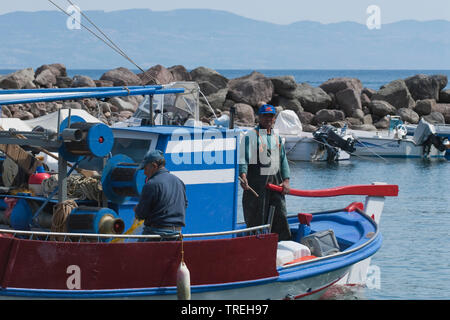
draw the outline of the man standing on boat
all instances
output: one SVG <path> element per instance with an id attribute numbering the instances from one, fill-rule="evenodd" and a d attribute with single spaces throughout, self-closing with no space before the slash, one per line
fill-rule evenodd
<path id="1" fill-rule="evenodd" d="M 273 218 L 272 232 L 278 233 L 280 241 L 285 240 L 291 240 L 291 234 L 287 219 L 285 196 L 290 190 L 290 171 L 283 142 L 280 136 L 275 133 L 273 129 L 276 117 L 276 111 L 273 105 L 264 104 L 259 108 L 259 125 L 252 130 L 249 130 L 243 139 L 239 173 L 241 180 L 241 185 L 244 190 L 242 201 L 245 221 L 248 227 L 263 225 L 269 223 L 268 219 L 270 206 L 274 206 L 275 210 Z M 265 188 L 268 183 L 279 185 L 283 187 L 283 193 L 271 192 Z M 258 196 L 253 193 L 252 189 L 256 192 Z"/>
<path id="2" fill-rule="evenodd" d="M 147 153 L 139 168 L 144 169 L 144 173 L 148 179 L 142 191 L 138 205 L 135 208 L 135 217 L 139 220 L 144 220 L 144 226 L 143 235 L 161 235 L 163 240 L 173 240 L 173 236 L 181 233 L 181 228 L 185 226 L 185 214 L 188 202 L 187 201 L 185 184 L 179 178 L 169 172 L 165 167 L 165 159 L 163 153 L 159 150 L 154 150 Z"/>

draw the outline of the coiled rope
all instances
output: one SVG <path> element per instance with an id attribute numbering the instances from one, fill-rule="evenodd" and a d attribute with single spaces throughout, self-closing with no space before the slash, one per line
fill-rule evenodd
<path id="1" fill-rule="evenodd" d="M 67 219 L 73 209 L 78 207 L 77 203 L 73 200 L 67 200 L 63 202 L 56 204 L 53 208 L 53 214 L 52 221 L 51 232 L 56 232 L 67 233 Z M 61 236 L 56 236 L 51 240 L 60 241 L 64 241 Z"/>

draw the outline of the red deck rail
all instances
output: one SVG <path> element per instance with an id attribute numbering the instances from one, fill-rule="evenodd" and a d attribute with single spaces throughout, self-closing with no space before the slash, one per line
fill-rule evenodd
<path id="1" fill-rule="evenodd" d="M 291 189 L 288 195 L 303 197 L 332 197 L 348 195 L 357 195 L 370 196 L 385 197 L 389 196 L 394 197 L 398 196 L 399 189 L 398 185 L 355 185 L 353 186 L 345 186 L 332 188 L 328 189 L 318 190 L 301 190 Z M 282 188 L 283 187 L 271 184 L 267 184 L 267 189 L 277 192 L 282 192 Z"/>

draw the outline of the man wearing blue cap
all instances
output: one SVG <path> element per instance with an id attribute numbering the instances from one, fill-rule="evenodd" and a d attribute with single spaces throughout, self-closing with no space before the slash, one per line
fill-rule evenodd
<path id="1" fill-rule="evenodd" d="M 146 235 L 160 235 L 162 240 L 173 240 L 173 237 L 181 232 L 181 228 L 185 226 L 185 213 L 187 206 L 186 190 L 183 182 L 177 177 L 169 172 L 165 167 L 165 159 L 163 153 L 158 150 L 154 150 L 147 153 L 138 169 L 144 169 L 144 173 L 148 178 L 147 182 L 143 188 L 138 205 L 135 208 L 135 217 L 139 220 L 145 220 L 143 234 Z"/>
<path id="2" fill-rule="evenodd" d="M 290 171 L 283 142 L 280 136 L 272 132 L 276 117 L 276 111 L 273 105 L 263 104 L 259 110 L 259 125 L 255 128 L 247 133 L 243 141 L 243 146 L 244 152 L 240 161 L 239 172 L 241 179 L 241 185 L 244 190 L 242 201 L 245 221 L 248 227 L 263 225 L 269 223 L 268 219 L 270 206 L 274 206 L 275 210 L 272 223 L 272 231 L 279 234 L 279 241 L 286 240 L 291 240 L 291 234 L 287 218 L 285 196 L 290 190 L 289 180 L 290 176 Z M 268 183 L 279 185 L 283 187 L 283 193 L 271 192 L 265 188 Z M 252 188 L 258 196 L 251 192 Z"/>

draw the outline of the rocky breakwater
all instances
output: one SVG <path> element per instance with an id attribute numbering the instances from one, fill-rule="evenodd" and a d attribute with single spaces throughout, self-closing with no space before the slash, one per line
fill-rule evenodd
<path id="1" fill-rule="evenodd" d="M 199 67 L 189 71 L 183 66 L 179 65 L 168 68 L 157 65 L 138 75 L 126 68 L 117 68 L 104 73 L 97 81 L 81 74 L 70 78 L 64 65 L 60 64 L 42 65 L 37 70 L 27 69 L 0 77 L 0 88 L 9 89 L 67 87 L 122 86 L 156 84 L 165 84 L 175 81 L 197 81 L 202 92 L 200 100 L 200 115 L 203 123 L 212 124 L 214 117 L 229 114 L 231 106 L 236 108 L 236 125 L 253 126 L 257 121 L 257 110 L 264 103 L 273 104 L 279 110 L 293 110 L 301 120 L 305 131 L 315 131 L 323 122 L 339 127 L 346 125 L 353 129 L 374 131 L 388 128 L 389 124 L 388 115 L 399 115 L 405 123 L 417 124 L 422 117 L 432 123 L 450 123 L 450 90 L 444 90 L 448 82 L 446 75 L 426 75 L 420 74 L 404 79 L 395 80 L 376 90 L 365 88 L 358 78 L 334 78 L 326 81 L 316 88 L 306 83 L 297 83 L 294 77 L 289 75 L 273 77 L 267 77 L 262 73 L 254 72 L 239 78 L 229 79 L 212 69 L 205 67 Z M 135 111 L 143 97 L 118 97 L 101 101 L 94 99 L 85 99 L 77 101 L 58 103 L 38 103 L 3 107 L 3 116 L 25 119 L 36 117 L 67 107 L 84 109 L 104 122 L 109 124 L 129 118 Z"/>

